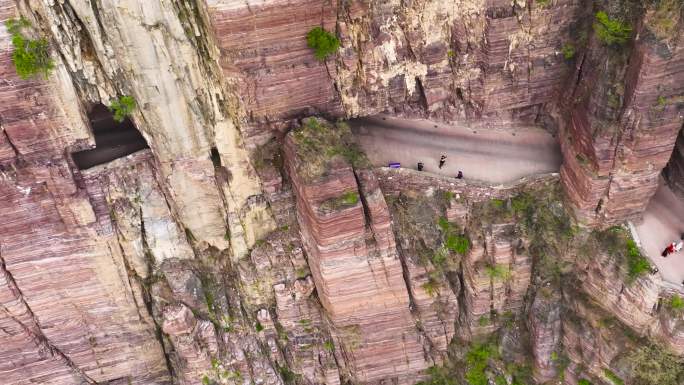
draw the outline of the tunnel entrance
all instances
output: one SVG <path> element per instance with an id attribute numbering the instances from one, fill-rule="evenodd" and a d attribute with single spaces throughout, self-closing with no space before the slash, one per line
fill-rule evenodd
<path id="1" fill-rule="evenodd" d="M 678 195 L 684 199 L 684 129 L 678 135 L 670 160 L 663 170 L 663 176 L 669 187 Z"/>
<path id="2" fill-rule="evenodd" d="M 149 147 L 143 136 L 137 129 L 131 120 L 127 118 L 121 123 L 115 121 L 111 112 L 107 107 L 101 104 L 98 104 L 91 109 L 88 115 L 90 123 L 95 138 L 96 148 L 72 153 L 73 160 L 80 170 L 87 169 L 100 164 L 106 163 L 125 156 L 135 152 Z"/>

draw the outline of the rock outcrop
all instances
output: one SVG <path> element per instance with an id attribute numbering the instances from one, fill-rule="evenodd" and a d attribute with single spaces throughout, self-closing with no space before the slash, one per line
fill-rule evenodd
<path id="1" fill-rule="evenodd" d="M 663 14 L 659 7 L 667 7 L 675 2 L 662 1 L 646 10 L 642 17 L 631 15 L 635 39 L 622 46 L 605 44 L 594 32 L 590 35 L 586 49 L 579 54 L 572 85 L 567 88 L 564 99 L 568 112 L 560 119 L 562 127 L 560 137 L 564 160 L 561 172 L 564 186 L 580 220 L 587 223 L 608 225 L 639 217 L 656 190 L 659 174 L 670 158 L 683 118 L 679 110 L 681 104 L 684 50 L 680 42 L 684 36 L 684 29 L 678 26 L 679 12 Z M 610 15 L 617 18 L 621 15 Z"/>
<path id="2" fill-rule="evenodd" d="M 593 30 L 594 9 L 582 0 L 523 1 L 497 0 L 338 1 L 136 0 L 0 1 L 0 22 L 23 16 L 29 22 L 23 33 L 48 40 L 55 70 L 47 77 L 22 80 L 14 73 L 9 28 L 0 24 L 0 97 L 0 382 L 11 384 L 269 384 L 412 384 L 449 367 L 456 373 L 473 370 L 472 362 L 453 368 L 466 347 L 502 335 L 502 355 L 529 362 L 536 381 L 603 379 L 609 374 L 629 379 L 633 368 L 626 364 L 640 341 L 657 341 L 674 354 L 684 355 L 684 318 L 668 301 L 684 292 L 652 275 L 628 279 L 624 261 L 601 249 L 587 256 L 570 245 L 561 251 L 529 224 L 562 222 L 563 238 L 591 232 L 571 226 L 563 204 L 554 199 L 541 217 L 515 198 L 562 185 L 578 220 L 586 226 L 604 226 L 639 217 L 654 192 L 661 169 L 676 191 L 683 185 L 681 129 L 684 75 L 682 9 L 675 0 L 646 3 L 596 1 L 597 6 L 635 29 L 624 46 L 606 45 Z M 312 115 L 340 118 L 380 113 L 426 117 L 505 130 L 520 124 L 542 124 L 559 135 L 564 159 L 561 174 L 533 176 L 509 185 L 494 186 L 408 170 L 370 169 L 344 126 L 300 118 Z M 80 171 L 69 154 L 96 146 L 87 113 L 97 104 L 108 105 L 127 94 L 138 104 L 130 117 L 150 148 Z M 338 35 L 341 47 L 324 61 L 315 60 L 304 36 L 317 25 Z M 514 374 L 490 356 L 488 381 L 513 383 Z"/>
<path id="3" fill-rule="evenodd" d="M 223 77 L 214 63 L 218 52 L 205 28 L 203 8 L 198 3 L 181 1 L 151 4 L 135 0 L 93 4 L 88 1 L 74 1 L 51 4 L 36 3 L 22 8 L 29 20 L 42 20 L 63 60 L 58 69 L 66 75 L 63 81 L 74 83 L 80 105 L 100 102 L 107 104 L 120 95 L 131 95 L 139 106 L 132 119 L 145 137 L 159 164 L 159 171 L 166 181 L 171 204 L 186 228 L 198 239 L 219 248 L 227 248 L 226 225 L 231 233 L 231 246 L 235 255 L 244 255 L 258 238 L 272 229 L 272 223 L 258 197 L 261 193 L 259 182 L 240 143 L 238 128 L 238 109 L 230 80 Z M 218 161 L 226 171 L 215 173 L 214 163 Z M 217 153 L 212 162 L 211 149 Z M 83 111 L 76 103 L 72 108 Z"/>
<path id="4" fill-rule="evenodd" d="M 343 375 L 362 383 L 394 378 L 401 383 L 413 383 L 427 366 L 419 336 L 409 311 L 409 299 L 389 220 L 387 205 L 371 174 L 356 175 L 350 164 L 340 157 L 333 157 L 325 167 L 325 175 L 312 180 L 302 171 L 315 161 L 310 156 L 326 156 L 325 152 L 321 154 L 303 154 L 298 147 L 306 138 L 297 141 L 298 135 L 289 134 L 285 144 L 286 166 L 297 196 L 297 212 L 304 247 L 320 300 L 330 320 L 339 357 L 344 363 Z M 301 129 L 304 135 L 317 128 L 309 123 Z M 319 129 L 330 130 L 335 128 L 325 127 Z"/>

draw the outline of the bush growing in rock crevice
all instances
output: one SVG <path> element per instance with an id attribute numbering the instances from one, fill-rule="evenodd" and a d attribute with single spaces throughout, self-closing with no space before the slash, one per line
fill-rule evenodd
<path id="1" fill-rule="evenodd" d="M 347 191 L 340 196 L 328 199 L 322 202 L 319 208 L 321 211 L 326 212 L 336 211 L 345 208 L 355 206 L 359 201 L 359 196 L 358 192 L 354 191 Z"/>
<path id="2" fill-rule="evenodd" d="M 121 123 L 128 117 L 132 114 L 136 107 L 136 103 L 135 99 L 131 96 L 124 95 L 120 97 L 112 102 L 109 108 L 113 114 L 113 119 L 117 122 Z"/>
<path id="3" fill-rule="evenodd" d="M 630 368 L 629 378 L 630 377 L 629 385 L 679 385 L 684 383 L 684 360 L 669 352 L 663 347 L 650 344 L 643 344 L 627 356 Z"/>
<path id="4" fill-rule="evenodd" d="M 328 171 L 330 164 L 336 160 L 347 160 L 355 169 L 368 167 L 370 163 L 364 154 L 355 143 L 350 128 L 346 123 L 340 122 L 334 125 L 324 120 L 315 118 L 303 119 L 302 125 L 290 134 L 296 146 L 295 150 L 300 160 L 297 165 L 297 173 L 309 182 L 322 176 Z"/>
<path id="5" fill-rule="evenodd" d="M 47 39 L 41 38 L 37 40 L 33 40 L 26 37 L 21 33 L 23 28 L 30 27 L 30 23 L 23 17 L 20 19 L 10 19 L 5 22 L 6 27 L 11 36 L 11 41 L 14 48 L 12 55 L 12 60 L 16 71 L 20 78 L 27 79 L 42 74 L 46 79 L 54 68 L 54 63 L 49 54 L 49 45 Z"/>
<path id="6" fill-rule="evenodd" d="M 561 51 L 563 55 L 566 60 L 570 60 L 574 58 L 576 51 L 575 47 L 573 44 L 569 43 L 565 43 L 561 49 Z"/>
<path id="7" fill-rule="evenodd" d="M 599 40 L 607 45 L 621 45 L 626 43 L 630 39 L 632 32 L 632 27 L 618 20 L 612 19 L 603 11 L 596 12 L 593 28 Z"/>
<path id="8" fill-rule="evenodd" d="M 613 257 L 626 268 L 627 283 L 630 283 L 651 271 L 651 266 L 647 259 L 642 255 L 635 241 L 631 239 L 630 235 L 627 230 L 619 226 L 615 226 L 608 229 L 600 231 L 593 231 L 586 243 L 585 252 L 590 253 L 597 250 L 589 251 L 590 245 L 596 245 L 599 250 L 603 250 Z"/>
<path id="9" fill-rule="evenodd" d="M 323 61 L 330 55 L 338 50 L 340 43 L 339 39 L 334 35 L 321 27 L 315 27 L 308 32 L 306 38 L 308 47 L 314 50 L 314 55 L 319 61 Z"/>
<path id="10" fill-rule="evenodd" d="M 684 299 L 677 294 L 675 292 L 669 299 L 666 303 L 668 309 L 673 312 L 678 314 L 683 312 L 684 310 Z"/>

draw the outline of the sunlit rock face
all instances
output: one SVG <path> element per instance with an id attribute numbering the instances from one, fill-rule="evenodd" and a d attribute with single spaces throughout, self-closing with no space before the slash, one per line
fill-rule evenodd
<path id="1" fill-rule="evenodd" d="M 294 379 L 313 384 L 412 384 L 426 377 L 429 366 L 445 364 L 470 342 L 501 332 L 512 345 L 524 346 L 536 380 L 549 381 L 561 374 L 552 356 L 563 349 L 568 359 L 566 378 L 572 384 L 587 372 L 601 379 L 604 368 L 619 369 L 621 351 L 634 346 L 618 330 L 600 326 L 608 316 L 642 336 L 658 340 L 675 353 L 684 354 L 684 320 L 662 304 L 680 290 L 650 275 L 626 285 L 620 262 L 603 253 L 590 261 L 572 262 L 582 284 L 544 289 L 530 244 L 510 217 L 474 227 L 474 206 L 493 199 L 505 201 L 525 188 L 562 182 L 569 206 L 583 225 L 603 226 L 638 217 L 655 190 L 659 174 L 669 160 L 665 178 L 676 191 L 682 187 L 681 116 L 684 68 L 680 14 L 654 7 L 630 10 L 634 38 L 622 47 L 607 47 L 592 33 L 593 9 L 581 0 L 521 1 L 500 0 L 364 1 L 111 0 L 19 1 L 0 0 L 0 22 L 23 15 L 31 24 L 26 34 L 48 39 L 55 68 L 48 78 L 18 79 L 11 61 L 12 48 L 0 51 L 0 384 L 153 384 L 252 383 L 280 385 Z M 543 125 L 558 136 L 565 159 L 560 173 L 496 187 L 426 175 L 406 170 L 371 169 L 336 160 L 319 179 L 309 180 L 297 167 L 306 163 L 289 131 L 305 116 L 322 115 L 331 119 L 383 113 L 450 121 L 505 130 L 518 125 Z M 138 104 L 130 119 L 150 148 L 79 171 L 70 154 L 97 145 L 88 116 L 95 104 L 109 105 L 120 96 L 131 95 Z M 422 260 L 415 245 L 423 241 L 431 253 L 443 244 L 436 223 L 440 217 L 470 233 L 471 248 L 447 269 Z M 315 59 L 304 35 L 316 25 L 336 33 L 341 48 L 323 62 Z M 399 209 L 427 218 L 425 235 L 406 230 Z M 4 24 L 0 26 L 1 47 L 12 47 Z M 508 277 L 498 277 L 488 268 L 505 265 Z M 520 329 L 506 329 L 507 317 L 521 321 Z M 341 204 L 338 199 L 351 191 L 357 197 Z"/>

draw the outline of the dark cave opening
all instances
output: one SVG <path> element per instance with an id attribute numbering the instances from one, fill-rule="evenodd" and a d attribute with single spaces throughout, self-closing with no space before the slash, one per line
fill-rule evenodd
<path id="1" fill-rule="evenodd" d="M 102 104 L 98 104 L 91 109 L 88 115 L 91 128 L 95 138 L 96 147 L 92 149 L 80 151 L 72 153 L 73 160 L 80 170 L 87 169 L 97 165 L 109 162 L 149 147 L 145 139 L 129 118 L 125 118 L 123 122 L 116 122 L 110 110 Z"/>

